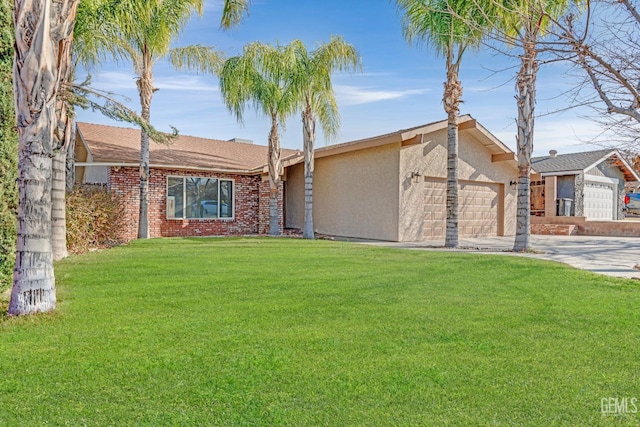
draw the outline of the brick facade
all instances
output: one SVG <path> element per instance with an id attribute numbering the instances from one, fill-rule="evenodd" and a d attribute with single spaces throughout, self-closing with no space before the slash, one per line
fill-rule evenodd
<path id="1" fill-rule="evenodd" d="M 531 217 L 531 234 L 559 235 L 603 236 L 620 237 L 640 237 L 640 222 L 627 220 L 627 221 L 614 220 L 612 221 L 600 221 L 588 220 L 584 217 L 564 216 L 560 217 Z"/>
<path id="2" fill-rule="evenodd" d="M 260 176 L 216 173 L 211 172 L 162 169 L 151 169 L 149 185 L 149 223 L 150 237 L 203 236 L 224 236 L 258 234 L 268 234 L 268 200 L 269 194 L 268 181 L 263 181 Z M 230 179 L 234 181 L 234 218 L 180 219 L 168 219 L 166 214 L 167 176 L 186 176 Z M 128 240 L 135 239 L 137 235 L 139 208 L 139 173 L 137 168 L 129 167 L 110 167 L 108 177 L 108 188 L 123 199 L 127 227 L 122 232 L 122 237 Z M 279 194 L 280 213 L 282 211 L 282 190 Z M 266 217 L 266 230 L 262 225 Z"/>
<path id="3" fill-rule="evenodd" d="M 531 234 L 538 235 L 560 235 L 569 236 L 578 234 L 578 229 L 576 225 L 570 224 L 547 224 L 531 223 Z"/>
<path id="4" fill-rule="evenodd" d="M 270 187 L 270 183 L 268 178 L 266 175 L 259 184 L 259 188 L 260 194 L 259 198 L 260 202 L 259 213 L 259 234 L 269 234 L 269 209 Z M 279 233 L 282 234 L 284 229 L 284 204 L 283 202 L 284 184 L 281 180 L 279 187 L 278 198 L 278 217 Z"/>

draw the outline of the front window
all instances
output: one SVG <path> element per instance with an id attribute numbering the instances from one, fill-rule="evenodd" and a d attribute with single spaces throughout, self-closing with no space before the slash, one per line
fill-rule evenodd
<path id="1" fill-rule="evenodd" d="M 217 218 L 233 218 L 233 181 L 214 178 L 192 177 L 168 177 L 167 186 L 167 217 L 171 219 L 194 219 Z"/>

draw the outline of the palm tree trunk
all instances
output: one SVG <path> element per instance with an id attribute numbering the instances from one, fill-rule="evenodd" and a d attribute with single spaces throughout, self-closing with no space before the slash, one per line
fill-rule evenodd
<path id="1" fill-rule="evenodd" d="M 19 140 L 19 160 L 18 183 L 19 204 L 18 211 L 18 235 L 13 286 L 8 311 L 9 315 L 21 315 L 54 310 L 56 302 L 55 282 L 51 241 L 51 175 L 52 159 L 50 154 L 46 152 L 46 141 L 51 142 L 50 127 L 51 119 L 47 120 L 47 115 L 42 113 L 42 119 L 35 122 L 27 129 L 21 129 Z"/>
<path id="2" fill-rule="evenodd" d="M 269 158 L 268 170 L 269 170 L 270 191 L 269 208 L 269 234 L 272 236 L 277 236 L 280 234 L 278 208 L 278 198 L 280 182 L 280 171 L 281 167 L 280 156 L 280 148 L 278 124 L 276 115 L 272 115 L 272 124 L 269 136 L 268 154 Z"/>
<path id="3" fill-rule="evenodd" d="M 517 126 L 517 151 L 518 173 L 516 233 L 513 251 L 520 252 L 530 250 L 530 181 L 531 159 L 533 148 L 536 80 L 538 67 L 535 34 L 527 32 L 523 43 L 524 51 L 521 57 L 521 68 L 518 75 L 516 84 L 518 93 L 517 98 L 518 115 Z"/>
<path id="4" fill-rule="evenodd" d="M 313 212 L 313 184 L 314 162 L 315 125 L 315 120 L 311 113 L 310 108 L 302 113 L 303 130 L 304 170 L 304 184 L 305 204 L 304 217 L 303 238 L 308 239 L 314 239 Z"/>
<path id="5" fill-rule="evenodd" d="M 51 236 L 53 255 L 53 260 L 59 260 L 68 256 L 66 241 L 66 210 L 65 206 L 66 200 L 66 181 L 65 177 L 66 171 L 66 152 L 61 150 L 55 150 L 52 162 L 52 178 L 51 191 L 52 209 L 51 213 L 52 229 L 52 236 Z"/>
<path id="6" fill-rule="evenodd" d="M 58 34 L 61 30 L 65 35 L 58 44 L 58 79 L 59 91 L 56 103 L 57 128 L 54 134 L 55 139 L 54 154 L 52 165 L 52 240 L 53 260 L 59 260 L 68 256 L 66 234 L 66 167 L 67 153 L 74 129 L 73 113 L 69 108 L 69 99 L 66 92 L 67 88 L 67 83 L 71 81 L 73 68 L 72 59 L 73 27 L 61 24 L 59 29 L 52 29 Z"/>
<path id="7" fill-rule="evenodd" d="M 458 127 L 459 105 L 461 101 L 462 91 L 462 87 L 458 79 L 458 63 L 453 63 L 452 58 L 452 52 L 450 48 L 447 58 L 447 80 L 445 86 L 443 101 L 445 111 L 448 116 L 447 147 L 447 178 L 446 215 L 446 224 L 445 247 L 450 248 L 456 248 L 459 244 L 458 214 Z"/>
<path id="8" fill-rule="evenodd" d="M 141 129 L 141 139 L 140 162 L 139 172 L 140 176 L 140 194 L 138 234 L 138 238 L 143 239 L 150 238 L 148 217 L 149 197 L 149 178 L 150 174 L 149 159 L 149 134 L 143 129 Z M 140 76 L 137 81 L 141 106 L 141 116 L 146 122 L 150 122 L 150 106 L 155 89 L 152 83 L 152 69 L 151 60 L 145 48 L 143 55 L 143 68 Z"/>
<path id="9" fill-rule="evenodd" d="M 69 141 L 66 152 L 66 162 L 65 167 L 66 171 L 65 175 L 66 187 L 66 191 L 69 192 L 73 190 L 75 182 L 75 139 L 76 137 L 75 126 L 73 126 L 72 131 L 69 135 Z"/>
<path id="10" fill-rule="evenodd" d="M 18 233 L 14 279 L 8 311 L 9 315 L 19 315 L 53 310 L 56 303 L 55 282 L 51 241 L 51 192 L 54 131 L 57 124 L 56 113 L 56 98 L 60 87 L 59 64 L 59 43 L 70 35 L 75 17 L 77 1 L 69 0 L 54 3 L 46 0 L 15 0 L 14 22 L 16 37 L 14 71 L 14 90 L 16 102 L 16 116 L 19 140 L 18 187 L 19 202 L 18 213 Z"/>

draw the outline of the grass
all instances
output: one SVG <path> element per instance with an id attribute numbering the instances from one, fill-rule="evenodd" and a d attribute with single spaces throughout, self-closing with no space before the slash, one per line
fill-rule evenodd
<path id="1" fill-rule="evenodd" d="M 257 426 L 289 425 L 372 426 L 395 425 L 565 425 L 570 426 L 639 425 L 640 415 L 602 416 L 601 398 L 640 398 L 640 286 L 635 282 L 591 274 L 554 263 L 509 256 L 395 250 L 334 242 L 284 239 L 193 239 L 140 240 L 128 246 L 70 258 L 56 265 L 59 306 L 53 314 L 0 320 L 0 425 L 218 425 Z"/>

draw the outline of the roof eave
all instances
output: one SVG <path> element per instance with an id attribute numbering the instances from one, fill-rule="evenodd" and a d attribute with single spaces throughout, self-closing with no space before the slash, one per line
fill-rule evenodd
<path id="1" fill-rule="evenodd" d="M 176 165 L 156 164 L 152 163 L 148 166 L 151 168 L 160 169 L 193 170 L 220 173 L 247 175 L 259 175 L 262 169 L 258 170 L 232 169 L 208 167 L 204 166 Z M 90 166 L 101 167 L 133 167 L 138 168 L 140 163 L 122 162 L 75 162 L 75 166 L 84 167 Z"/>
<path id="2" fill-rule="evenodd" d="M 402 136 L 400 132 L 392 133 L 370 138 L 324 147 L 315 150 L 315 158 L 321 158 L 354 151 L 376 147 L 389 144 L 402 142 Z"/>
<path id="3" fill-rule="evenodd" d="M 616 156 L 617 154 L 618 159 L 624 166 L 629 174 L 633 179 L 626 180 L 626 173 L 625 176 L 625 181 L 630 182 L 636 182 L 640 181 L 640 176 L 630 164 L 624 159 L 617 150 L 615 150 Z"/>
<path id="4" fill-rule="evenodd" d="M 535 171 L 544 177 L 547 176 L 557 176 L 576 175 L 582 173 L 584 173 L 584 170 L 565 170 L 561 171 L 557 171 L 539 172 Z M 532 170 L 535 170 L 535 167 L 532 166 Z"/>
<path id="5" fill-rule="evenodd" d="M 77 134 L 80 138 L 80 140 L 87 152 L 87 159 L 85 160 L 89 160 L 89 158 L 93 158 L 93 153 L 86 141 L 86 140 L 78 124 L 76 124 L 76 130 Z"/>

